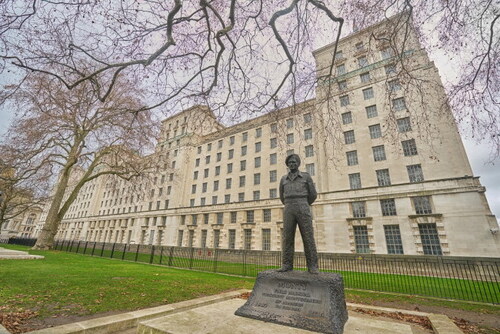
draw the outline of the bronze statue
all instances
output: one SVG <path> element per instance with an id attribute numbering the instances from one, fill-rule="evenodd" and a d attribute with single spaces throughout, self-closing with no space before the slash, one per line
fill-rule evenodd
<path id="1" fill-rule="evenodd" d="M 284 212 L 284 220 L 282 254 L 282 267 L 277 271 L 284 272 L 293 270 L 294 244 L 295 235 L 297 224 L 302 237 L 306 259 L 307 266 L 309 273 L 315 274 L 319 274 L 318 265 L 317 252 L 314 237 L 310 205 L 317 199 L 317 193 L 312 179 L 309 174 L 298 170 L 301 160 L 297 154 L 291 154 L 286 158 L 285 163 L 289 169 L 289 173 L 281 178 L 280 185 L 280 196 L 281 202 L 285 205 Z"/>

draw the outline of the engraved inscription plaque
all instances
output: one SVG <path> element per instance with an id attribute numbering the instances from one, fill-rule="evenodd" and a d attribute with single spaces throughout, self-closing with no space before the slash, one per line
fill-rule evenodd
<path id="1" fill-rule="evenodd" d="M 312 275 L 306 272 L 293 271 L 293 272 L 282 273 L 272 270 L 259 273 L 253 292 L 247 303 L 237 310 L 235 314 L 252 318 L 320 332 L 340 334 L 347 320 L 347 313 L 344 296 L 342 278 L 339 274 L 322 273 L 318 275 Z"/>

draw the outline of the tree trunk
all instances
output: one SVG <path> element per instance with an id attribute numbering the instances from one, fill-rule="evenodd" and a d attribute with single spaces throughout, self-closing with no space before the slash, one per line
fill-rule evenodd
<path id="1" fill-rule="evenodd" d="M 66 169 L 63 172 L 60 178 L 48 213 L 43 227 L 39 235 L 35 244 L 32 249 L 39 250 L 47 250 L 52 249 L 54 242 L 55 236 L 57 233 L 59 225 L 62 219 L 59 211 L 61 206 L 69 180 L 70 171 Z"/>

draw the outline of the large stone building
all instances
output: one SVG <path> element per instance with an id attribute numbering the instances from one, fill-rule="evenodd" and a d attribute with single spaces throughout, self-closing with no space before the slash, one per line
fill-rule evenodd
<path id="1" fill-rule="evenodd" d="M 94 180 L 85 187 L 62 222 L 57 238 L 66 239 L 195 247 L 215 247 L 232 249 L 279 250 L 283 225 L 282 206 L 278 198 L 279 178 L 286 173 L 285 157 L 293 151 L 302 157 L 301 169 L 311 174 L 320 194 L 313 207 L 315 233 L 318 250 L 322 252 L 353 253 L 462 255 L 467 256 L 498 256 L 500 248 L 497 223 L 489 208 L 478 177 L 474 177 L 452 115 L 436 68 L 420 45 L 414 31 L 408 31 L 402 42 L 401 34 L 392 30 L 397 24 L 385 21 L 354 33 L 339 41 L 333 67 L 331 67 L 334 45 L 328 45 L 314 52 L 318 76 L 316 98 L 230 127 L 222 126 L 207 107 L 195 106 L 163 121 L 162 136 L 158 143 L 156 155 L 166 157 L 168 162 L 151 181 L 139 186 L 103 178 Z M 302 249 L 301 239 L 297 238 L 296 250 Z"/>

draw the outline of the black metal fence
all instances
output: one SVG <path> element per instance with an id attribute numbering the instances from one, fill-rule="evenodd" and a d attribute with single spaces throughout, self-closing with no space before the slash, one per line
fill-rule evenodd
<path id="1" fill-rule="evenodd" d="M 318 253 L 321 272 L 336 272 L 342 274 L 346 288 L 426 296 L 500 304 L 500 258 L 394 255 Z M 253 277 L 260 271 L 279 267 L 281 263 L 281 251 L 263 251 L 196 248 L 110 243 L 83 241 L 57 240 L 55 246 L 56 250 L 65 251 L 88 255 L 204 271 Z M 295 257 L 295 269 L 306 270 L 304 253 L 297 253 Z M 33 245 L 34 239 L 10 238 L 9 243 Z"/>

